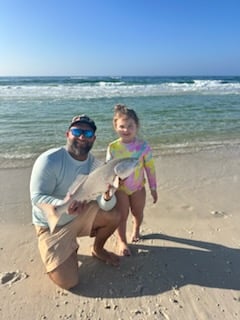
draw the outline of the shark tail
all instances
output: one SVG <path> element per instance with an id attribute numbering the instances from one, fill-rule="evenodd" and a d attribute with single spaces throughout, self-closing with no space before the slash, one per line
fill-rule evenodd
<path id="1" fill-rule="evenodd" d="M 60 217 L 58 213 L 55 209 L 55 207 L 51 204 L 43 203 L 41 203 L 37 205 L 41 210 L 43 210 L 47 218 L 49 227 L 51 234 L 55 230 L 57 223 Z"/>

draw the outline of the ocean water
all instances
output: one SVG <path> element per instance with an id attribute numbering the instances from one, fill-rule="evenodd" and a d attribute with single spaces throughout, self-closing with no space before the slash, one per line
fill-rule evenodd
<path id="1" fill-rule="evenodd" d="M 94 119 L 98 127 L 96 140 L 93 151 L 97 156 L 104 157 L 107 144 L 117 137 L 112 128 L 113 107 L 117 103 L 123 103 L 136 111 L 140 119 L 140 135 L 150 143 L 156 155 L 172 154 L 182 152 L 192 152 L 207 148 L 215 149 L 222 146 L 235 145 L 240 145 L 240 77 L 0 77 L 0 167 L 25 166 L 29 165 L 40 153 L 49 148 L 65 144 L 65 132 L 72 117 L 79 114 L 86 114 Z"/>

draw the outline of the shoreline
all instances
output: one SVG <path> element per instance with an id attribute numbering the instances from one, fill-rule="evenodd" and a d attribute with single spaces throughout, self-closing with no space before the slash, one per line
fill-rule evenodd
<path id="1" fill-rule="evenodd" d="M 198 154 L 204 152 L 218 152 L 219 150 L 222 152 L 237 152 L 237 150 L 240 150 L 240 140 L 232 140 L 230 141 L 226 141 L 225 143 L 221 142 L 221 143 L 214 141 L 206 143 L 207 142 L 202 142 L 202 144 L 194 145 L 188 144 L 190 143 L 178 145 L 178 147 L 169 145 L 161 146 L 151 145 L 154 158 L 157 159 L 163 157 L 174 157 L 178 155 Z M 37 158 L 43 151 L 34 157 L 24 158 L 25 159 L 12 157 L 10 158 L 0 158 L 0 170 L 5 169 L 28 168 L 32 167 L 34 163 Z M 105 159 L 106 150 L 100 150 L 93 148 L 92 153 L 100 160 L 104 161 Z M 45 149 L 47 150 L 52 147 Z"/>
<path id="2" fill-rule="evenodd" d="M 240 237 L 239 233 L 240 213 L 239 191 L 240 187 L 240 148 L 229 147 L 213 150 L 206 150 L 195 153 L 156 156 L 159 201 L 153 205 L 147 188 L 147 201 L 141 230 L 143 238 L 140 242 L 130 246 L 134 256 L 127 258 L 122 258 L 120 267 L 116 268 L 106 265 L 90 256 L 91 238 L 80 238 L 79 243 L 80 284 L 73 291 L 61 290 L 49 280 L 42 265 L 38 251 L 36 237 L 31 221 L 31 209 L 29 197 L 29 181 L 32 167 L 20 168 L 0 169 L 0 193 L 2 198 L 0 209 L 1 277 L 6 272 L 9 279 L 0 285 L 0 297 L 1 301 L 0 314 L 1 318 L 10 320 L 21 319 L 99 319 L 110 320 L 114 318 L 124 320 L 167 320 L 218 319 L 223 320 L 238 319 L 240 315 Z M 116 237 L 114 234 L 107 243 L 107 249 L 117 251 Z M 131 232 L 131 218 L 128 222 L 128 237 Z"/>

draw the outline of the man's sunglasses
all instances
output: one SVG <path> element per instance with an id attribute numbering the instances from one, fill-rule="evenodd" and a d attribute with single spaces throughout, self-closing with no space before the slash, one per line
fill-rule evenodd
<path id="1" fill-rule="evenodd" d="M 85 130 L 78 128 L 70 128 L 70 130 L 73 136 L 76 137 L 80 137 L 82 135 L 87 138 L 91 138 L 93 137 L 95 133 L 91 130 Z"/>

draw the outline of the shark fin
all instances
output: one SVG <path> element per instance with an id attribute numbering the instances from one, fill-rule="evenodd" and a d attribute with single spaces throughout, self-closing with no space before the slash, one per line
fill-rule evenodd
<path id="1" fill-rule="evenodd" d="M 116 175 L 113 180 L 112 186 L 116 189 L 119 187 L 119 177 Z"/>

